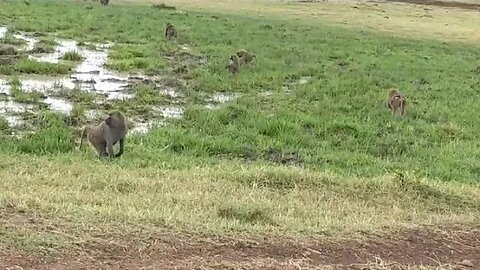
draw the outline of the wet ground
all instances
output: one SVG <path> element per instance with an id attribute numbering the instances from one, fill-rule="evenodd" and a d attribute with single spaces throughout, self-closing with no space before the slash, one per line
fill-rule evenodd
<path id="1" fill-rule="evenodd" d="M 184 109 L 182 102 L 183 95 L 180 90 L 163 84 L 163 78 L 159 76 L 149 76 L 137 73 L 133 74 L 122 73 L 107 69 L 106 66 L 109 50 L 112 44 L 92 44 L 86 43 L 81 46 L 74 40 L 68 40 L 56 39 L 57 45 L 53 53 L 35 53 L 31 52 L 39 40 L 32 34 L 18 32 L 13 35 L 16 39 L 23 40 L 25 44 L 15 49 L 28 53 L 28 59 L 40 62 L 53 63 L 60 63 L 62 58 L 67 53 L 76 51 L 82 58 L 70 74 L 63 76 L 53 76 L 21 75 L 14 78 L 19 78 L 21 91 L 30 92 L 35 91 L 41 93 L 42 98 L 41 103 L 47 106 L 51 110 L 70 115 L 74 107 L 73 102 L 64 96 L 65 92 L 77 90 L 95 94 L 96 97 L 94 103 L 89 105 L 86 115 L 88 121 L 94 121 L 101 117 L 100 108 L 111 100 L 126 100 L 134 98 L 135 94 L 131 90 L 133 84 L 147 82 L 154 85 L 154 89 L 158 90 L 159 94 L 167 97 L 172 101 L 172 105 L 164 104 L 152 107 L 148 120 L 140 115 L 132 116 L 137 124 L 131 128 L 133 132 L 147 132 L 150 127 L 164 123 L 165 119 L 182 117 Z M 39 110 L 35 104 L 21 103 L 14 100 L 11 93 L 13 76 L 0 76 L 0 116 L 4 117 L 12 128 L 26 126 L 24 115 L 33 114 Z M 235 94 L 220 93 L 211 95 L 205 98 L 206 107 L 212 109 L 219 105 L 233 100 L 239 96 Z M 4 38 L 9 30 L 5 27 L 0 27 L 0 39 Z M 183 50 L 189 50 L 188 45 L 182 45 Z"/>
<path id="2" fill-rule="evenodd" d="M 0 268 L 5 269 L 325 269 L 390 270 L 413 269 L 409 266 L 431 266 L 423 269 L 480 269 L 480 227 L 468 227 L 432 228 L 422 228 L 391 234 L 366 235 L 360 239 L 354 240 L 323 239 L 319 240 L 291 240 L 279 237 L 273 238 L 266 237 L 245 239 L 240 239 L 217 237 L 204 237 L 167 233 L 160 233 L 130 241 L 127 236 L 116 239 L 88 239 L 76 248 L 57 256 L 25 254 L 14 250 L 0 250 Z"/>

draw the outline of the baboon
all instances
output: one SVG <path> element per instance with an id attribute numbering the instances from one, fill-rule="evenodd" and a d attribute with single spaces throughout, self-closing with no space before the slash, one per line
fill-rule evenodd
<path id="1" fill-rule="evenodd" d="M 231 55 L 229 59 L 229 63 L 227 67 L 228 67 L 230 72 L 235 76 L 239 71 L 239 64 L 237 56 L 233 54 L 234 55 Z"/>
<path id="2" fill-rule="evenodd" d="M 96 126 L 89 126 L 85 127 L 82 133 L 81 138 L 80 144 L 79 148 L 81 148 L 83 143 L 83 139 L 87 136 L 90 143 L 95 149 L 99 156 L 109 156 L 110 158 L 119 157 L 123 154 L 124 150 L 124 145 L 125 137 L 127 133 L 127 122 L 124 116 L 121 112 L 115 111 L 110 113 L 106 119 Z M 115 145 L 118 141 L 120 145 L 120 149 L 118 153 L 114 155 L 113 145 Z"/>
<path id="3" fill-rule="evenodd" d="M 100 0 L 101 4 L 104 5 L 108 5 L 109 1 L 110 0 Z"/>
<path id="4" fill-rule="evenodd" d="M 406 97 L 400 93 L 397 89 L 390 89 L 387 95 L 387 99 L 386 104 L 389 109 L 392 110 L 392 115 L 394 115 L 396 111 L 400 110 L 401 115 L 404 115 L 405 111 L 405 107 L 407 103 L 406 101 Z"/>
<path id="5" fill-rule="evenodd" d="M 256 60 L 256 56 L 245 49 L 241 49 L 237 51 L 236 54 L 239 58 L 239 63 L 240 65 L 244 64 L 248 64 L 249 63 L 255 58 Z"/>
<path id="6" fill-rule="evenodd" d="M 166 25 L 165 33 L 165 37 L 170 40 L 173 38 L 177 39 L 177 31 L 176 29 L 171 23 L 167 22 Z"/>

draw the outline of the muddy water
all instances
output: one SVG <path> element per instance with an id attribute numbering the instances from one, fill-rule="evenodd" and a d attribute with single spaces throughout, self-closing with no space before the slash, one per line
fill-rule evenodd
<path id="1" fill-rule="evenodd" d="M 67 115 L 69 115 L 72 109 L 73 109 L 73 105 L 69 102 L 65 100 L 59 98 L 47 97 L 43 102 L 46 104 L 48 104 L 52 110 L 63 113 Z"/>
<path id="2" fill-rule="evenodd" d="M 0 101 L 0 115 L 1 115 L 8 121 L 10 126 L 18 126 L 22 124 L 23 122 L 21 118 L 21 117 L 17 115 L 24 112 L 32 112 L 34 108 L 35 107 L 31 104 L 27 104 L 19 103 L 9 100 L 5 100 L 7 101 Z"/>
<path id="3" fill-rule="evenodd" d="M 46 96 L 51 91 L 56 91 L 64 89 L 73 89 L 78 86 L 83 90 L 96 92 L 105 95 L 107 99 L 128 99 L 133 98 L 132 94 L 124 93 L 124 89 L 128 85 L 129 75 L 121 75 L 104 68 L 108 55 L 109 44 L 100 44 L 93 50 L 79 48 L 76 41 L 72 40 L 59 40 L 58 45 L 53 53 L 44 54 L 28 55 L 29 58 L 40 62 L 59 63 L 65 53 L 74 51 L 79 53 L 83 59 L 70 76 L 59 77 L 37 76 L 28 75 L 19 77 L 21 85 L 22 91 L 36 91 L 44 93 Z M 73 107 L 68 101 L 57 98 L 49 97 L 42 102 L 49 105 L 51 109 L 68 115 Z M 27 51 L 33 49 L 38 40 L 24 33 L 14 34 L 15 38 L 23 40 L 27 43 L 23 49 Z M 13 78 L 0 77 L 0 94 L 10 94 L 10 86 L 8 82 Z M 6 28 L 2 27 L 0 31 L 6 32 Z M 7 110 L 13 108 L 10 105 Z M 10 100 L 10 104 L 15 103 Z"/>
<path id="4" fill-rule="evenodd" d="M 161 116 L 165 118 L 181 118 L 183 114 L 184 109 L 182 107 L 172 106 L 162 106 L 153 108 L 156 112 L 160 113 Z"/>
<path id="5" fill-rule="evenodd" d="M 30 54 L 29 58 L 38 62 L 59 63 L 66 52 L 76 52 L 83 58 L 69 75 L 60 77 L 24 75 L 18 76 L 23 91 L 37 91 L 42 93 L 47 97 L 40 101 L 49 106 L 52 110 L 69 115 L 73 108 L 73 104 L 66 100 L 58 97 L 48 96 L 53 92 L 67 89 L 71 90 L 77 87 L 85 91 L 94 92 L 108 100 L 117 99 L 130 99 L 135 96 L 126 91 L 133 83 L 147 81 L 154 82 L 161 95 L 176 99 L 185 96 L 174 88 L 163 85 L 160 79 L 139 74 L 131 75 L 112 71 L 105 68 L 111 44 L 101 44 L 87 48 L 79 46 L 75 40 L 63 40 L 57 40 L 57 45 L 54 52 L 46 54 Z M 9 83 L 14 77 L 0 76 L 0 95 L 7 95 L 6 101 L 0 102 L 0 115 L 4 116 L 12 126 L 22 123 L 21 118 L 17 115 L 26 110 L 33 113 L 36 106 L 17 103 L 8 97 L 11 88 Z M 136 124 L 131 130 L 135 133 L 147 133 L 152 127 L 165 124 L 160 118 L 179 118 L 183 116 L 184 110 L 182 106 L 167 105 L 153 107 L 152 109 L 160 119 L 149 120 L 137 119 Z M 239 95 L 235 94 L 217 93 L 210 96 L 207 101 L 212 103 L 206 106 L 213 109 L 216 105 L 235 100 Z M 27 43 L 21 49 L 27 51 L 34 49 L 38 39 L 27 33 L 15 33 L 15 38 L 23 40 Z M 86 117 L 90 120 L 99 119 L 99 110 L 86 110 Z M 7 27 L 0 27 L 0 38 L 4 36 L 7 31 Z M 186 45 L 182 45 L 182 50 L 189 52 L 190 48 Z"/>

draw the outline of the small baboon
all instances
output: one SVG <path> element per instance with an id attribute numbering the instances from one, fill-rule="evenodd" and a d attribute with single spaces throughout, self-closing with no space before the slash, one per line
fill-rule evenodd
<path id="1" fill-rule="evenodd" d="M 239 64 L 237 56 L 233 54 L 234 55 L 231 55 L 229 59 L 229 63 L 227 67 L 231 73 L 235 76 L 239 71 Z"/>
<path id="2" fill-rule="evenodd" d="M 239 63 L 240 65 L 244 64 L 248 64 L 249 63 L 255 58 L 256 60 L 256 56 L 252 53 L 248 51 L 245 49 L 241 49 L 237 51 L 236 54 L 239 58 Z"/>
<path id="3" fill-rule="evenodd" d="M 89 141 L 94 148 L 97 152 L 99 156 L 119 157 L 123 154 L 124 150 L 124 143 L 125 137 L 127 133 L 127 122 L 123 114 L 117 111 L 110 113 L 108 117 L 97 126 L 89 126 L 85 127 L 83 131 L 81 136 L 80 147 L 81 148 L 83 143 L 83 139 L 87 136 Z M 118 153 L 114 155 L 113 147 L 118 141 L 120 145 L 120 149 Z"/>
<path id="4" fill-rule="evenodd" d="M 173 38 L 177 39 L 177 31 L 176 29 L 171 23 L 167 22 L 166 25 L 165 33 L 165 37 L 170 40 Z"/>
<path id="5" fill-rule="evenodd" d="M 100 3 L 103 5 L 108 5 L 109 4 L 109 0 L 100 0 Z"/>
<path id="6" fill-rule="evenodd" d="M 392 115 L 394 115 L 396 111 L 400 110 L 401 115 L 404 115 L 405 111 L 405 107 L 407 103 L 406 101 L 406 97 L 400 93 L 397 89 L 390 89 L 387 95 L 387 99 L 386 103 L 388 108 L 392 111 Z"/>

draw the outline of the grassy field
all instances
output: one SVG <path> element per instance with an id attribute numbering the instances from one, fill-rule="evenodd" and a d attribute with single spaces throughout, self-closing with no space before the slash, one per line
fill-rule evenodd
<path id="1" fill-rule="evenodd" d="M 312 14 L 329 10 L 329 16 L 294 20 L 304 15 L 305 5 L 269 3 L 248 1 L 236 12 L 227 8 L 228 1 L 195 1 L 193 5 L 182 1 L 167 1 L 167 5 L 179 4 L 183 9 L 140 3 L 122 2 L 103 7 L 96 2 L 44 1 L 2 1 L 0 5 L 0 24 L 12 31 L 34 32 L 43 37 L 38 50 L 51 51 L 53 37 L 68 38 L 83 42 L 113 42 L 107 66 L 120 72 L 140 72 L 164 76 L 166 81 L 182 78 L 186 85 L 175 84 L 185 107 L 183 118 L 166 120 L 166 124 L 143 135 L 128 136 L 125 155 L 113 161 L 96 158 L 91 151 L 78 151 L 78 134 L 73 130 L 71 117 L 47 111 L 35 115 L 36 132 L 19 138 L 9 136 L 6 121 L 1 123 L 0 168 L 0 248 L 56 254 L 95 239 L 131 239 L 143 238 L 158 231 L 239 237 L 266 235 L 306 239 L 322 237 L 352 237 L 367 233 L 389 233 L 425 225 L 478 224 L 480 217 L 479 119 L 475 99 L 480 78 L 479 51 L 471 42 L 480 36 L 446 30 L 442 41 L 442 33 L 408 36 L 404 27 L 392 35 L 380 30 L 338 26 L 330 19 L 347 4 L 318 4 L 318 9 L 307 8 Z M 130 101 L 111 101 L 106 108 L 120 109 L 130 115 L 150 114 L 147 105 L 170 103 L 147 84 L 130 89 L 137 95 Z M 40 64 L 22 55 L 0 68 L 2 74 L 66 74 L 74 63 Z M 406 117 L 392 117 L 384 104 L 387 88 L 399 87 L 409 98 Z M 257 55 L 256 63 L 242 69 L 236 79 L 225 69 L 229 54 L 246 47 Z M 218 92 L 236 94 L 238 98 L 212 110 L 205 108 L 204 95 Z M 82 123 L 82 106 L 93 106 L 90 95 L 72 92 L 69 97 L 75 102 L 77 123 Z M 176 42 L 167 42 L 162 33 L 167 20 L 177 27 L 180 36 Z M 18 101 L 36 101 L 39 93 L 17 90 L 12 93 Z M 402 15 L 417 7 L 385 4 L 380 7 Z M 72 51 L 64 59 L 80 61 L 81 57 Z M 450 11 L 449 16 L 463 18 L 466 11 Z M 374 12 L 365 3 L 358 12 Z M 470 42 L 457 42 L 456 35 L 463 35 Z M 181 52 L 185 44 L 191 48 L 189 55 Z M 283 10 L 288 10 L 286 18 L 278 18 Z M 432 25 L 419 27 L 417 31 L 428 30 Z M 255 9 L 261 14 L 246 15 Z M 175 61 L 167 61 L 165 56 L 173 56 Z M 183 64 L 187 70 L 175 72 Z M 433 13 L 444 12 L 431 6 Z"/>

